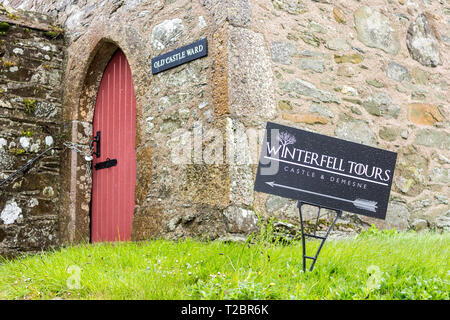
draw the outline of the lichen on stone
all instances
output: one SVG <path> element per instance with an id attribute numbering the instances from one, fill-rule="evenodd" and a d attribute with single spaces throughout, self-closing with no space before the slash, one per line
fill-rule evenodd
<path id="1" fill-rule="evenodd" d="M 11 154 L 10 154 L 2 148 L 0 147 L 0 170 L 9 170 L 13 168 L 14 164 L 14 159 Z"/>
<path id="2" fill-rule="evenodd" d="M 0 217 L 5 225 L 14 223 L 18 219 L 22 217 L 22 210 L 17 204 L 14 200 L 11 200 L 7 202 L 0 215 Z"/>
<path id="3" fill-rule="evenodd" d="M 290 14 L 295 15 L 301 14 L 307 11 L 302 1 L 296 0 L 272 0 L 272 5 L 273 3 L 274 8 L 284 11 Z"/>
<path id="4" fill-rule="evenodd" d="M 395 55 L 400 51 L 400 45 L 399 38 L 396 29 L 389 19 L 389 18 L 379 11 L 370 7 L 364 6 L 355 11 L 354 14 L 355 27 L 359 41 L 369 47 L 381 49 L 387 53 Z"/>
<path id="5" fill-rule="evenodd" d="M 411 23 L 407 31 L 407 37 L 406 41 L 407 47 L 412 58 L 425 66 L 435 67 L 442 63 L 440 57 L 439 42 L 429 20 L 425 14 L 420 14 L 415 21 Z"/>

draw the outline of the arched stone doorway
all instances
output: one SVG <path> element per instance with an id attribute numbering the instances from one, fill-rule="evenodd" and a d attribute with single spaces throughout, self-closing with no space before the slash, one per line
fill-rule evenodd
<path id="1" fill-rule="evenodd" d="M 75 79 L 69 79 L 69 75 L 66 75 L 66 81 L 75 81 L 72 85 L 73 91 L 68 91 L 69 83 L 66 88 L 66 118 L 70 119 L 64 129 L 66 135 L 71 137 L 72 142 L 82 146 L 88 146 L 93 137 L 93 125 L 97 96 L 103 75 L 114 54 L 118 51 L 122 52 L 119 45 L 109 39 L 103 38 L 98 40 L 97 44 L 89 48 L 82 48 L 91 52 L 85 59 L 84 63 L 86 71 L 80 75 L 79 71 L 74 74 L 74 78 L 79 77 L 78 84 Z M 87 242 L 91 240 L 91 229 L 92 225 L 91 216 L 92 174 L 91 163 L 86 161 L 82 155 L 68 151 L 63 155 L 62 163 L 68 164 L 62 174 L 63 190 L 67 196 L 61 199 L 64 212 L 61 216 L 61 241 L 69 243 Z M 131 143 L 133 148 L 138 145 L 139 133 L 139 123 L 134 115 L 136 137 Z M 134 66 L 130 62 L 129 76 Z M 68 65 L 69 74 L 72 68 Z M 134 198 L 134 188 L 132 192 Z"/>
<path id="2" fill-rule="evenodd" d="M 135 136 L 136 108 L 133 80 L 128 60 L 122 50 L 117 49 L 106 67 L 98 90 L 93 121 L 94 151 L 93 155 L 91 217 L 91 242 L 130 240 L 135 203 L 136 167 Z"/>

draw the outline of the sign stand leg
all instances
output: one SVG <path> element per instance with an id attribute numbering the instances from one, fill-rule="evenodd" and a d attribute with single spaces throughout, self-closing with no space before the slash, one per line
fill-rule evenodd
<path id="1" fill-rule="evenodd" d="M 300 201 L 298 201 L 299 214 L 300 218 L 302 238 L 303 267 L 303 271 L 306 272 L 306 259 L 311 259 L 312 261 L 309 271 L 312 271 L 317 260 L 319 254 L 325 242 L 336 222 L 338 218 L 340 218 L 342 214 L 342 210 L 330 209 L 336 211 L 336 216 L 332 223 L 328 229 L 325 236 L 319 236 L 316 234 L 319 221 L 321 207 L 322 206 L 318 206 L 319 210 L 317 216 L 314 229 L 314 234 L 309 234 L 304 232 L 304 228 L 302 214 L 302 206 L 307 203 Z M 316 238 L 317 239 L 321 239 L 320 245 L 314 257 L 306 255 L 306 237 Z"/>

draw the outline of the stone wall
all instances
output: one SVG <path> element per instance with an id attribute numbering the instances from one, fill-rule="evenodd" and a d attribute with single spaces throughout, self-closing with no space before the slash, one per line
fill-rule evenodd
<path id="1" fill-rule="evenodd" d="M 8 11 L 0 5 L 0 177 L 2 181 L 29 161 L 48 148 L 54 146 L 60 139 L 60 129 L 62 110 L 61 101 L 62 97 L 61 82 L 63 58 L 63 37 L 59 34 L 61 30 L 51 25 L 51 20 L 42 14 Z M 0 194 L 0 255 L 12 255 L 20 251 L 35 251 L 51 247 L 59 244 L 58 220 L 60 188 L 60 151 L 52 151 L 47 154 L 28 171 L 24 176 L 20 175 L 10 183 L 1 187 Z"/>
<path id="2" fill-rule="evenodd" d="M 265 43 L 270 50 L 274 77 L 275 97 L 278 114 L 272 120 L 348 140 L 398 152 L 398 159 L 386 222 L 362 217 L 357 230 L 373 222 L 380 227 L 395 228 L 399 230 L 428 228 L 449 229 L 449 187 L 450 157 L 449 96 L 450 73 L 448 58 L 450 54 L 450 5 L 444 1 L 414 1 L 392 0 L 348 1 L 314 1 L 269 0 L 265 1 L 252 1 L 253 28 L 264 35 Z M 292 218 L 296 215 L 295 205 L 291 202 L 270 195 L 266 200 L 262 197 L 259 208 L 274 214 L 292 211 Z M 357 217 L 348 215 L 348 221 Z"/>
<path id="3" fill-rule="evenodd" d="M 230 191 L 230 168 L 222 163 L 205 163 L 202 157 L 203 146 L 194 142 L 194 136 L 201 136 L 203 132 L 210 130 L 224 131 L 227 120 L 219 107 L 229 103 L 214 103 L 223 99 L 225 92 L 214 84 L 224 81 L 220 59 L 224 42 L 221 25 L 215 24 L 213 15 L 198 1 L 173 1 L 63 1 L 5 1 L 5 3 L 20 9 L 35 10 L 53 15 L 64 27 L 67 44 L 67 61 L 65 65 L 63 131 L 71 141 L 86 146 L 92 137 L 92 120 L 96 94 L 103 70 L 115 49 L 121 48 L 127 57 L 132 73 L 135 88 L 137 119 L 136 128 L 137 180 L 135 198 L 136 205 L 133 222 L 132 239 L 137 240 L 159 237 L 175 238 L 189 236 L 214 239 L 227 234 L 227 220 L 222 212 L 230 206 L 232 195 Z M 87 169 L 89 165 L 80 154 L 65 152 L 62 161 L 68 165 L 63 171 L 61 192 L 64 196 L 61 205 L 61 240 L 69 243 L 90 240 L 90 221 L 89 205 L 91 197 L 91 178 Z M 204 37 L 208 39 L 209 56 L 161 73 L 155 76 L 151 75 L 151 58 Z M 190 154 L 187 163 L 174 163 L 171 156 L 172 150 L 181 145 L 187 132 L 189 142 L 201 155 Z"/>
<path id="4" fill-rule="evenodd" d="M 289 228 L 298 222 L 296 202 L 252 192 L 258 150 L 233 150 L 245 133 L 261 131 L 269 120 L 398 152 L 399 156 L 386 222 L 346 213 L 337 226 L 337 233 L 361 231 L 373 223 L 380 227 L 402 230 L 430 228 L 449 229 L 449 206 L 450 134 L 448 114 L 449 54 L 449 5 L 441 1 L 381 0 L 342 1 L 312 0 L 215 0 L 104 1 L 4 0 L 5 5 L 52 14 L 64 28 L 68 47 L 64 86 L 64 129 L 74 142 L 87 144 L 91 135 L 93 104 L 102 69 L 115 48 L 120 47 L 129 59 L 135 85 L 138 114 L 136 144 L 138 167 L 133 236 L 136 240 L 162 236 L 172 238 L 191 236 L 238 239 L 257 229 L 258 216 L 283 221 L 280 225 Z M 71 195 L 63 200 L 62 233 L 69 242 L 89 239 L 90 176 L 86 174 L 86 162 L 74 153 L 66 155 L 71 169 L 64 172 L 61 193 Z M 209 53 L 207 57 L 151 77 L 150 58 L 202 38 L 208 39 Z M 177 163 L 171 159 L 172 149 L 193 146 L 187 162 Z M 222 155 L 222 160 L 204 156 L 214 149 Z M 223 145 L 214 146 L 215 137 L 221 135 Z M 313 219 L 312 207 L 305 215 Z M 205 139 L 204 132 L 213 133 Z"/>

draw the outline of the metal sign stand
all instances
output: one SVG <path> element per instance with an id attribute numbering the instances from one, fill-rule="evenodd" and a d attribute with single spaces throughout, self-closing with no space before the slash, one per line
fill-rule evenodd
<path id="1" fill-rule="evenodd" d="M 299 212 L 301 225 L 302 240 L 303 262 L 303 271 L 306 272 L 306 259 L 311 259 L 312 261 L 309 271 L 312 271 L 317 260 L 319 254 L 325 242 L 336 222 L 338 218 L 340 218 L 342 214 L 342 210 L 333 209 L 315 205 L 307 203 L 302 201 L 298 201 L 297 207 L 299 208 Z M 304 232 L 304 228 L 302 214 L 302 205 L 307 204 L 311 205 L 316 206 L 320 209 L 318 211 L 314 229 L 314 234 L 309 234 Z M 321 208 L 325 208 L 336 212 L 336 216 L 329 228 L 325 236 L 319 236 L 316 234 L 319 221 L 320 213 Z M 316 238 L 317 239 L 321 239 L 320 245 L 315 255 L 313 256 L 306 256 L 306 248 L 305 244 L 306 237 Z"/>

